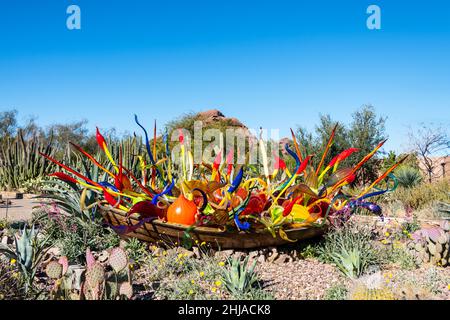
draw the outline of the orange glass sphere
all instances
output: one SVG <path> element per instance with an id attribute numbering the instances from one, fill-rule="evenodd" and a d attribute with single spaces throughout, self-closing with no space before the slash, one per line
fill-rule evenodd
<path id="1" fill-rule="evenodd" d="M 187 225 L 191 225 L 195 223 L 195 217 L 197 213 L 197 207 L 194 202 L 187 199 L 185 197 L 182 193 L 173 204 L 169 206 L 167 213 L 167 221 L 169 222 L 182 224 Z"/>

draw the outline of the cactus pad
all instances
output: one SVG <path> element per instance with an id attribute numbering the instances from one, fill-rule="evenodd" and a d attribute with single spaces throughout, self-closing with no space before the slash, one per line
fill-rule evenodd
<path id="1" fill-rule="evenodd" d="M 128 258 L 126 253 L 122 248 L 118 247 L 117 248 L 113 248 L 110 254 L 109 259 L 109 263 L 114 270 L 114 271 L 118 273 L 119 272 L 126 268 L 128 264 Z"/>
<path id="2" fill-rule="evenodd" d="M 47 266 L 45 271 L 46 271 L 47 276 L 51 278 L 52 279 L 58 279 L 62 277 L 63 273 L 63 266 L 59 263 L 56 261 L 51 261 Z"/>
<path id="3" fill-rule="evenodd" d="M 95 287 L 103 281 L 105 277 L 105 272 L 103 266 L 99 263 L 94 263 L 91 268 L 87 270 L 86 275 L 86 280 L 87 284 L 91 287 Z"/>
<path id="4" fill-rule="evenodd" d="M 62 265 L 63 269 L 62 270 L 62 275 L 64 276 L 66 273 L 68 269 L 69 264 L 68 259 L 66 256 L 63 256 L 58 259 L 58 263 Z"/>

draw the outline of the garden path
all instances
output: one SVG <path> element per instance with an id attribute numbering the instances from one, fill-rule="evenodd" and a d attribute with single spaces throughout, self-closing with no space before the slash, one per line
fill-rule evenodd
<path id="1" fill-rule="evenodd" d="M 39 205 L 39 201 L 32 199 L 11 199 L 11 204 L 8 205 L 4 204 L 0 204 L 0 219 L 5 219 L 6 217 L 8 221 L 13 221 L 28 220 L 32 218 L 32 210 L 33 206 Z M 2 199 L 5 200 L 7 199 Z"/>

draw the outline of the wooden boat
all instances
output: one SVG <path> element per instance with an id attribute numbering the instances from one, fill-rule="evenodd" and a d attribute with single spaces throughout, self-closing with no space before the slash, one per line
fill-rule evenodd
<path id="1" fill-rule="evenodd" d="M 289 243 L 289 241 L 283 239 L 278 236 L 274 237 L 267 230 L 259 230 L 255 232 L 234 232 L 226 231 L 216 227 L 208 227 L 202 226 L 195 228 L 189 232 L 194 242 L 200 244 L 204 242 L 216 249 L 250 249 L 264 247 L 277 246 Z M 144 224 L 136 230 L 121 237 L 126 238 L 137 238 L 148 243 L 163 242 L 173 244 L 181 244 L 184 233 L 189 226 L 166 222 L 159 219 L 156 219 Z M 137 223 L 138 219 L 133 217 L 127 218 L 126 212 L 110 207 L 103 207 L 102 205 L 101 210 L 104 219 L 113 226 L 133 224 Z M 289 239 L 294 240 L 304 240 L 322 235 L 329 227 L 325 223 L 323 227 L 306 227 L 287 229 L 285 231 Z"/>

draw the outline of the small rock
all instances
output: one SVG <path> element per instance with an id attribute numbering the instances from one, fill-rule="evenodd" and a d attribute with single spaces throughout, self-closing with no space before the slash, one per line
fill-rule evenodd
<path id="1" fill-rule="evenodd" d="M 241 260 L 242 258 L 245 254 L 244 252 L 238 251 L 236 252 L 234 252 L 234 254 L 232 256 L 233 259 Z"/>
<path id="2" fill-rule="evenodd" d="M 59 248 L 55 247 L 51 247 L 47 252 L 50 256 L 54 256 L 59 257 L 61 254 L 61 252 Z"/>
<path id="3" fill-rule="evenodd" d="M 176 250 L 177 253 L 178 251 L 178 254 L 182 254 L 186 256 L 187 258 L 191 258 L 195 257 L 195 253 L 192 251 L 186 249 L 182 247 L 178 247 Z"/>
<path id="4" fill-rule="evenodd" d="M 291 261 L 292 259 L 289 255 L 285 254 L 280 254 L 276 259 L 272 260 L 274 263 L 286 263 Z"/>
<path id="5" fill-rule="evenodd" d="M 270 249 L 270 252 L 269 252 L 267 261 L 269 262 L 273 262 L 278 258 L 279 254 L 276 248 L 274 247 L 268 249 Z"/>
<path id="6" fill-rule="evenodd" d="M 199 248 L 197 247 L 193 247 L 192 250 L 193 254 L 194 252 L 194 256 L 196 259 L 200 259 L 202 256 L 202 254 Z"/>
<path id="7" fill-rule="evenodd" d="M 103 250 L 98 256 L 98 261 L 101 263 L 106 262 L 108 260 L 109 256 L 109 252 L 107 250 Z"/>
<path id="8" fill-rule="evenodd" d="M 2 244 L 7 245 L 8 245 L 8 237 L 7 236 L 3 236 L 1 242 Z"/>
<path id="9" fill-rule="evenodd" d="M 220 260 L 225 260 L 232 256 L 234 252 L 234 250 L 230 250 L 232 249 L 228 250 L 223 250 L 215 252 L 215 257 Z"/>
<path id="10" fill-rule="evenodd" d="M 248 255 L 249 259 L 252 259 L 258 256 L 259 255 L 258 251 L 250 251 Z"/>
<path id="11" fill-rule="evenodd" d="M 263 263 L 266 262 L 266 258 L 265 255 L 261 255 L 257 258 L 257 262 L 259 263 Z"/>
<path id="12" fill-rule="evenodd" d="M 121 248 L 125 248 L 126 244 L 127 246 L 127 241 L 123 239 L 121 239 L 119 243 L 119 247 Z"/>
<path id="13" fill-rule="evenodd" d="M 164 250 L 163 249 L 159 247 L 155 247 L 152 251 L 152 255 L 155 256 L 160 256 L 162 255 Z"/>

